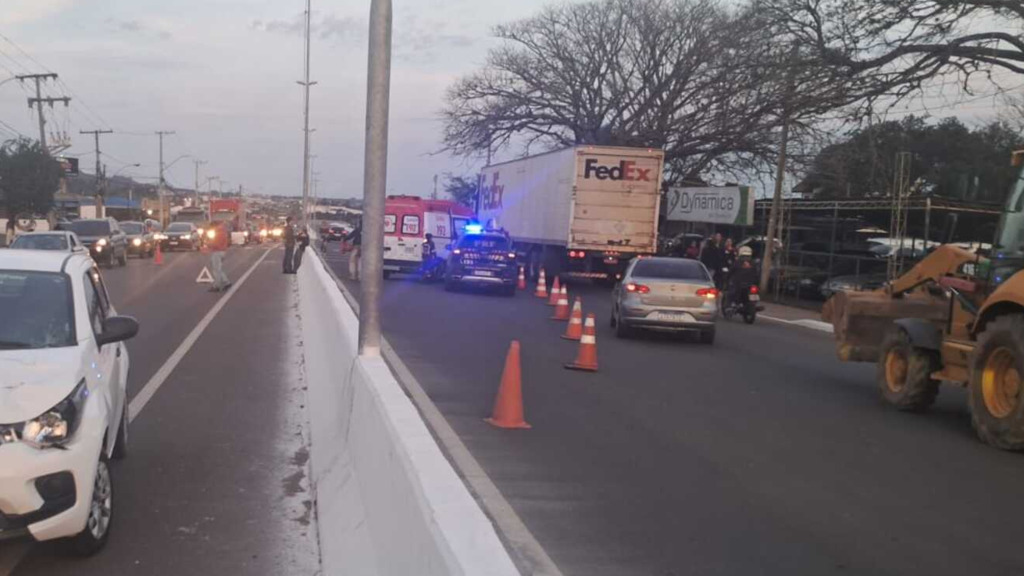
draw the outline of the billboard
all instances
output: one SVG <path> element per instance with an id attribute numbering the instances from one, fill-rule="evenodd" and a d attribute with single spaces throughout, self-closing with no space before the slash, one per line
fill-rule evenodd
<path id="1" fill-rule="evenodd" d="M 753 224 L 755 198 L 753 192 L 749 187 L 739 186 L 737 187 L 692 187 L 670 188 L 666 194 L 665 203 L 666 219 L 670 221 L 683 221 L 748 226 Z"/>

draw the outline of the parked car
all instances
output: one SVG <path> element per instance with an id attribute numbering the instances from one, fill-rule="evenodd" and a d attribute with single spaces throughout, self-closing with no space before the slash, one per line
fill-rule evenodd
<path id="1" fill-rule="evenodd" d="M 105 263 L 111 266 L 116 262 L 122 266 L 127 265 L 128 247 L 127 236 L 120 228 L 116 220 L 112 218 L 104 218 L 102 219 L 86 219 L 74 221 L 66 225 L 67 229 L 75 233 L 97 262 Z"/>
<path id="2" fill-rule="evenodd" d="M 10 247 L 11 249 L 32 250 L 44 250 L 68 252 L 80 251 L 85 253 L 85 248 L 74 232 L 58 231 L 56 232 L 37 232 L 22 234 L 15 239 Z"/>
<path id="3" fill-rule="evenodd" d="M 201 234 L 195 224 L 188 222 L 175 222 L 170 224 L 167 228 L 161 235 L 161 247 L 163 251 L 180 250 L 198 250 L 201 245 Z"/>
<path id="4" fill-rule="evenodd" d="M 709 273 L 701 262 L 694 260 L 659 257 L 649 258 L 634 258 L 628 266 L 621 281 L 615 287 L 613 294 L 613 308 L 611 314 L 611 323 L 618 337 L 628 337 L 636 329 L 697 332 L 703 343 L 712 344 L 715 339 L 715 329 L 719 311 L 718 301 L 719 293 Z"/>
<path id="5" fill-rule="evenodd" d="M 123 342 L 138 333 L 138 323 L 130 317 L 119 316 L 110 301 L 97 265 L 86 253 L 40 252 L 8 250 L 0 252 L 0 372 L 0 541 L 25 535 L 39 541 L 69 538 L 75 551 L 86 556 L 100 550 L 108 540 L 115 501 L 109 461 L 127 455 L 128 401 L 126 391 L 130 357 Z"/>
<path id="6" fill-rule="evenodd" d="M 489 287 L 498 288 L 503 295 L 511 297 L 515 296 L 518 273 L 516 254 L 511 241 L 505 233 L 476 231 L 471 233 L 467 227 L 467 233 L 455 243 L 449 253 L 447 262 L 444 266 L 444 285 L 446 290 L 451 291 L 463 286 Z"/>
<path id="7" fill-rule="evenodd" d="M 143 258 L 153 257 L 156 249 L 154 234 L 149 230 L 151 229 L 142 222 L 125 221 L 120 223 L 121 229 L 126 233 L 128 241 L 128 253 Z"/>

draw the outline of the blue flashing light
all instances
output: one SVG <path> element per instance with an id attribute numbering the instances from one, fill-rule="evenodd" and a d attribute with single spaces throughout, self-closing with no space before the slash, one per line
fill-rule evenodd
<path id="1" fill-rule="evenodd" d="M 483 226 L 479 224 L 467 224 L 465 227 L 466 234 L 481 234 L 483 231 Z"/>

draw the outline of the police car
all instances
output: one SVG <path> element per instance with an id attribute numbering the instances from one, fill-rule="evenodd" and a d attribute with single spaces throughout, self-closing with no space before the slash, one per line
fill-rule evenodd
<path id="1" fill-rule="evenodd" d="M 452 291 L 463 286 L 493 287 L 499 289 L 504 296 L 515 296 L 518 276 L 518 269 L 515 252 L 510 238 L 503 231 L 485 230 L 479 225 L 467 225 L 464 234 L 452 248 L 449 254 L 445 271 L 445 290 Z"/>

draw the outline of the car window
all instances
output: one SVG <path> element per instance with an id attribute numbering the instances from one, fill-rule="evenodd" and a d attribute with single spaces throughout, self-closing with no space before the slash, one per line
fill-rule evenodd
<path id="1" fill-rule="evenodd" d="M 385 214 L 384 221 L 384 229 L 385 233 L 395 233 L 397 228 L 397 219 L 396 215 L 392 214 Z"/>
<path id="2" fill-rule="evenodd" d="M 187 232 L 191 231 L 191 225 L 186 223 L 172 223 L 167 227 L 167 232 Z"/>
<path id="3" fill-rule="evenodd" d="M 110 306 L 109 294 L 98 268 L 94 268 L 90 271 L 91 279 L 95 288 L 99 294 L 102 307 L 105 316 L 110 314 L 111 304 Z"/>
<path id="4" fill-rule="evenodd" d="M 631 276 L 641 278 L 689 280 L 695 280 L 706 281 L 710 279 L 704 267 L 698 261 L 678 259 L 639 260 L 632 269 Z"/>
<path id="5" fill-rule="evenodd" d="M 107 221 L 89 220 L 87 221 L 76 221 L 67 225 L 67 229 L 81 236 L 105 236 L 111 233 L 110 225 Z"/>
<path id="6" fill-rule="evenodd" d="M 402 235 L 418 235 L 420 232 L 420 220 L 419 216 L 411 215 L 404 215 L 402 221 Z"/>
<path id="7" fill-rule="evenodd" d="M 119 226 L 126 234 L 137 235 L 143 234 L 143 225 L 139 223 L 123 223 Z"/>
<path id="8" fill-rule="evenodd" d="M 0 349 L 28 349 L 75 346 L 73 312 L 69 280 L 66 275 L 57 273 L 6 271 L 0 271 Z"/>
<path id="9" fill-rule="evenodd" d="M 93 277 L 94 273 L 90 271 L 85 273 L 83 277 L 83 285 L 88 315 L 94 334 L 99 335 L 103 329 L 103 321 L 106 317 L 104 301 L 99 290 L 94 282 Z"/>
<path id="10" fill-rule="evenodd" d="M 65 235 L 55 234 L 46 234 L 44 235 L 24 235 L 19 237 L 12 243 L 11 248 L 15 249 L 38 250 L 67 250 L 69 249 Z"/>

